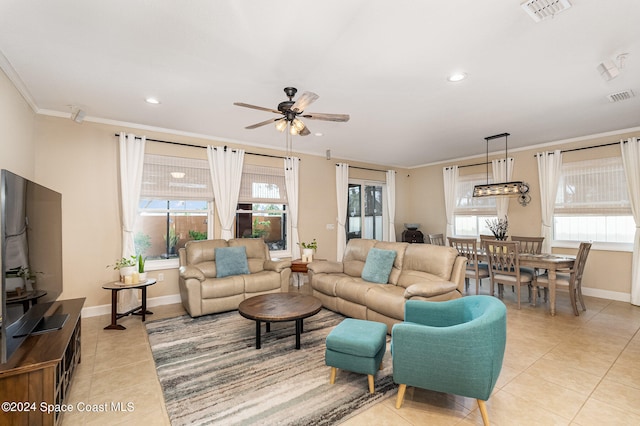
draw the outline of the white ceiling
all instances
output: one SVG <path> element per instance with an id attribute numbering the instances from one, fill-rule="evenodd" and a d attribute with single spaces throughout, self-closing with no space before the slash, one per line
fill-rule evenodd
<path id="1" fill-rule="evenodd" d="M 87 112 L 86 120 L 113 120 L 283 150 L 285 138 L 270 125 L 249 131 L 243 127 L 274 117 L 272 113 L 233 106 L 236 101 L 272 108 L 285 99 L 283 88 L 289 85 L 321 96 L 306 112 L 350 113 L 348 124 L 306 120 L 312 135 L 294 138 L 294 151 L 324 155 L 328 148 L 334 157 L 386 165 L 407 167 L 484 153 L 486 136 L 509 131 L 509 149 L 640 126 L 640 0 L 570 0 L 574 7 L 536 24 L 520 6 L 521 0 L 444 1 L 318 0 L 279 1 L 275 0 L 212 1 L 128 0 L 0 0 L 0 65 L 39 113 L 68 115 L 73 104 Z M 618 78 L 605 82 L 595 68 L 606 59 L 615 60 L 620 53 L 629 53 Z M 611 104 L 606 95 L 629 89 L 636 93 L 635 98 Z M 446 81 L 452 71 L 465 71 L 469 78 L 456 84 Z M 150 95 L 162 102 L 154 106 L 143 102 Z"/>

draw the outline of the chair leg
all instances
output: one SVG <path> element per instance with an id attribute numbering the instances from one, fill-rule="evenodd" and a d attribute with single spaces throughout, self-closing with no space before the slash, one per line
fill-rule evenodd
<path id="1" fill-rule="evenodd" d="M 337 371 L 337 368 L 335 367 L 331 367 L 330 380 L 330 384 L 334 384 L 335 382 L 336 375 Z"/>
<path id="2" fill-rule="evenodd" d="M 400 384 L 399 386 L 397 398 L 396 403 L 396 409 L 398 409 L 402 406 L 405 394 L 406 388 L 406 384 Z"/>
<path id="3" fill-rule="evenodd" d="M 577 308 L 576 297 L 576 293 L 575 288 L 571 288 L 570 286 L 569 290 L 569 294 L 571 303 L 574 313 L 575 316 L 579 316 L 579 313 Z"/>
<path id="4" fill-rule="evenodd" d="M 370 393 L 373 394 L 375 390 L 374 383 L 374 376 L 370 374 L 368 376 L 368 384 Z"/>
<path id="5" fill-rule="evenodd" d="M 489 426 L 490 424 L 488 414 L 485 403 L 485 401 L 478 399 L 477 398 L 477 403 L 481 413 L 483 421 L 484 426 Z"/>
<path id="6" fill-rule="evenodd" d="M 583 297 L 581 290 L 581 288 L 580 286 L 577 290 L 578 299 L 579 299 L 583 311 L 586 311 L 586 306 L 584 302 Z"/>

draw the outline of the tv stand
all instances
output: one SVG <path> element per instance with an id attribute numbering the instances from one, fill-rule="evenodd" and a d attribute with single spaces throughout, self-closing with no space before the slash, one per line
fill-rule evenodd
<path id="1" fill-rule="evenodd" d="M 68 403 L 67 398 L 70 386 L 76 366 L 80 363 L 81 312 L 85 299 L 81 298 L 54 302 L 44 317 L 66 317 L 60 329 L 41 334 L 31 333 L 4 365 L 0 363 L 0 402 L 26 402 L 34 404 L 35 411 L 15 411 L 2 413 L 3 424 L 61 425 L 62 412 L 48 412 L 40 410 L 41 404 L 61 404 Z"/>

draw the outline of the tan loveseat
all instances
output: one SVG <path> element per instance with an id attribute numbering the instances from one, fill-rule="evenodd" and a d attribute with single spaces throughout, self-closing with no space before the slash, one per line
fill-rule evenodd
<path id="1" fill-rule="evenodd" d="M 328 261 L 314 261 L 308 265 L 310 284 L 313 290 L 313 295 L 322 301 L 324 307 L 350 317 L 381 322 L 386 324 L 390 333 L 393 324 L 404 321 L 404 305 L 407 300 L 418 300 L 441 301 L 460 298 L 464 289 L 466 258 L 458 255 L 458 251 L 450 247 L 427 244 L 414 244 L 390 242 L 362 239 L 353 239 L 348 242 L 342 262 Z M 365 281 L 361 276 L 369 251 L 373 247 L 385 250 L 393 250 L 397 252 L 387 284 L 378 284 Z"/>
<path id="2" fill-rule="evenodd" d="M 272 261 L 268 248 L 262 239 L 233 239 L 229 241 L 219 239 L 213 240 L 190 241 L 179 252 L 180 267 L 179 272 L 179 288 L 183 306 L 192 317 L 208 314 L 228 311 L 237 309 L 239 304 L 247 298 L 264 293 L 287 292 L 291 273 L 291 261 Z M 233 275 L 220 278 L 216 278 L 217 274 L 215 252 L 216 247 L 237 247 L 245 246 L 249 274 Z"/>

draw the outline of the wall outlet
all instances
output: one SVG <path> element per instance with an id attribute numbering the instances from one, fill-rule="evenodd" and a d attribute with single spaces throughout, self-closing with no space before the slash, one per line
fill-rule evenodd
<path id="1" fill-rule="evenodd" d="M 157 281 L 160 282 L 164 281 L 164 273 L 159 273 L 157 277 Z"/>
<path id="2" fill-rule="evenodd" d="M 326 230 L 333 230 L 335 229 L 335 225 L 332 223 L 328 223 L 330 224 L 326 224 Z"/>

